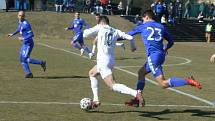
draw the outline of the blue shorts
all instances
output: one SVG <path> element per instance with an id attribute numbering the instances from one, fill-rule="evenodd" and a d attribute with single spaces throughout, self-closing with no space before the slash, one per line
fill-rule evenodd
<path id="1" fill-rule="evenodd" d="M 33 49 L 34 45 L 34 43 L 26 43 L 28 44 L 23 44 L 20 51 L 20 61 L 23 62 L 27 62 L 27 59 L 30 58 L 30 55 Z"/>
<path id="2" fill-rule="evenodd" d="M 160 75 L 163 75 L 162 64 L 164 63 L 165 59 L 165 54 L 163 53 L 154 53 L 150 54 L 147 58 L 147 60 L 144 66 L 146 70 L 147 73 L 152 72 L 153 76 L 156 77 Z"/>
<path id="3" fill-rule="evenodd" d="M 73 43 L 77 42 L 82 45 L 83 43 L 84 45 L 83 37 L 83 33 L 79 33 L 81 34 L 76 34 L 73 38 L 73 40 L 72 38 Z"/>

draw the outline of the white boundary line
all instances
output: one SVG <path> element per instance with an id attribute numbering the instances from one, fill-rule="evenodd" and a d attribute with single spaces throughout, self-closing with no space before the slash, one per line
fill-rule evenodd
<path id="1" fill-rule="evenodd" d="M 182 57 L 170 56 L 168 57 L 172 57 L 185 60 L 185 62 L 174 64 L 165 64 L 162 66 L 180 66 L 191 63 L 192 61 L 192 60 Z M 140 66 L 118 66 L 116 67 L 123 68 L 133 68 L 142 67 L 142 65 Z"/>
<path id="2" fill-rule="evenodd" d="M 185 92 L 175 89 L 171 88 L 167 88 L 170 90 L 180 94 L 183 95 L 187 96 L 193 99 L 197 100 L 201 102 L 203 102 L 211 106 L 215 107 L 214 103 L 211 102 L 205 99 L 195 96 L 191 94 L 189 94 Z M 43 46 L 57 50 L 63 51 L 69 53 L 80 56 L 80 55 L 74 52 L 70 51 L 60 48 L 54 47 L 43 43 L 39 43 L 37 44 Z M 137 77 L 137 74 L 134 73 L 124 69 L 117 67 L 115 67 L 115 69 L 125 72 L 129 74 Z M 146 78 L 146 82 L 147 81 L 155 85 L 158 85 L 158 83 L 150 79 Z M 84 56 L 81 57 L 89 59 L 87 58 L 89 57 Z"/>
<path id="3" fill-rule="evenodd" d="M 50 105 L 78 105 L 81 103 L 69 102 L 34 102 L 26 101 L 22 102 L 12 101 L 0 101 L 0 104 L 35 104 Z M 214 107 L 210 106 L 199 106 L 191 105 L 193 106 L 189 105 L 158 105 L 146 104 L 145 107 L 168 107 L 179 108 L 177 107 L 186 108 L 201 108 L 214 109 Z M 103 106 L 126 106 L 123 104 L 118 104 L 106 103 L 102 103 Z"/>

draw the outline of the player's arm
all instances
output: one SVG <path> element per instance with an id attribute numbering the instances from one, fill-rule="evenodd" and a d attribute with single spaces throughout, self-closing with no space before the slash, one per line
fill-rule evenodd
<path id="1" fill-rule="evenodd" d="M 68 30 L 73 30 L 74 28 L 74 24 L 69 25 L 71 26 L 65 28 L 66 32 Z"/>
<path id="2" fill-rule="evenodd" d="M 134 29 L 129 32 L 128 31 L 128 35 L 134 36 L 135 35 L 141 33 L 144 28 L 144 24 L 140 24 L 140 25 L 135 27 Z M 135 44 L 135 40 L 133 38 L 130 42 L 131 51 L 133 52 L 137 49 Z"/>
<path id="3" fill-rule="evenodd" d="M 214 63 L 215 61 L 215 53 L 211 56 L 210 61 L 212 63 Z"/>
<path id="4" fill-rule="evenodd" d="M 165 52 L 166 51 L 171 48 L 174 44 L 173 38 L 172 37 L 168 31 L 164 28 L 164 40 L 165 38 L 168 42 L 166 46 L 164 48 Z"/>
<path id="5" fill-rule="evenodd" d="M 83 24 L 86 28 L 87 29 L 91 28 L 90 27 L 90 25 L 83 20 Z"/>
<path id="6" fill-rule="evenodd" d="M 99 31 L 99 27 L 100 29 L 99 25 L 94 26 L 93 28 L 85 29 L 83 33 L 83 37 L 85 38 L 86 37 L 91 36 Z"/>
<path id="7" fill-rule="evenodd" d="M 20 23 L 14 33 L 11 33 L 7 35 L 10 37 L 11 37 L 15 35 L 20 32 L 21 28 L 21 27 Z"/>
<path id="8" fill-rule="evenodd" d="M 118 32 L 119 38 L 125 39 L 129 40 L 131 49 L 131 50 L 133 53 L 136 49 L 135 41 L 133 37 L 133 36 L 130 35 L 120 31 L 119 29 Z"/>
<path id="9" fill-rule="evenodd" d="M 137 26 L 132 30 L 127 33 L 132 36 L 133 36 L 137 34 L 141 33 L 141 32 L 143 28 L 143 24 L 142 24 L 138 26 Z"/>

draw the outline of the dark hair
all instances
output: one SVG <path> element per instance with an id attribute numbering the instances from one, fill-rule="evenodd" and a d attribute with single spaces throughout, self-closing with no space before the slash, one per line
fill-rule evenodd
<path id="1" fill-rule="evenodd" d="M 99 21 L 98 19 L 98 24 L 102 22 L 103 22 L 109 25 L 109 20 L 107 16 L 100 16 Z"/>
<path id="2" fill-rule="evenodd" d="M 100 16 L 100 14 L 98 13 L 96 13 L 95 16 Z"/>
<path id="3" fill-rule="evenodd" d="M 80 11 L 76 11 L 73 13 L 77 13 L 80 14 Z"/>
<path id="4" fill-rule="evenodd" d="M 153 11 L 151 10 L 147 10 L 142 13 L 142 17 L 148 16 L 150 18 L 154 20 L 156 20 L 156 17 Z"/>

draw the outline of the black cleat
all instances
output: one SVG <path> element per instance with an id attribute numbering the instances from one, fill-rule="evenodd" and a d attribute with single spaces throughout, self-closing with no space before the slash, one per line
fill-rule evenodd
<path id="1" fill-rule="evenodd" d="M 25 78 L 33 78 L 33 74 L 32 73 L 28 73 L 30 74 L 25 75 Z"/>
<path id="2" fill-rule="evenodd" d="M 42 61 L 41 68 L 42 66 L 44 73 L 46 70 L 46 61 Z"/>

